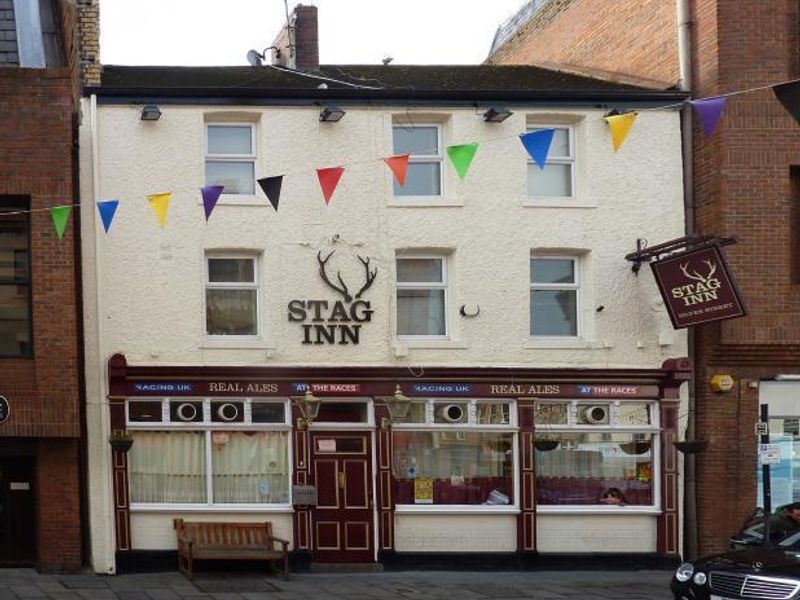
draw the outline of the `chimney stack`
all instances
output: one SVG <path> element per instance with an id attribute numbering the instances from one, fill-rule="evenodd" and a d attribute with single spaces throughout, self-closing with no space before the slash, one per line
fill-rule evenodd
<path id="1" fill-rule="evenodd" d="M 287 22 L 275 38 L 272 45 L 278 47 L 280 52 L 272 51 L 272 64 L 302 70 L 313 70 L 319 67 L 317 7 L 297 4 Z"/>

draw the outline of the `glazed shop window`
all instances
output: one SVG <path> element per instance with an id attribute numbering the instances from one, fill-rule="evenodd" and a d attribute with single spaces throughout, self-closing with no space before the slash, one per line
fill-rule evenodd
<path id="1" fill-rule="evenodd" d="M 397 481 L 397 493 L 396 502 L 400 504 L 471 505 L 514 505 L 513 488 L 513 478 L 514 432 L 454 431 L 394 431 L 393 435 L 394 474 Z"/>
<path id="2" fill-rule="evenodd" d="M 580 282 L 579 277 L 579 260 L 573 257 L 530 258 L 530 335 L 537 337 L 577 337 L 579 332 L 578 310 Z"/>
<path id="3" fill-rule="evenodd" d="M 528 163 L 528 198 L 557 199 L 572 198 L 574 194 L 574 170 L 575 162 L 574 139 L 574 129 L 567 126 L 534 126 L 529 128 L 529 131 L 536 131 L 544 129 L 554 129 L 554 133 L 548 154 L 544 170 L 530 159 Z"/>
<path id="4" fill-rule="evenodd" d="M 446 315 L 447 297 L 447 278 L 446 259 L 442 257 L 404 257 L 396 260 L 397 287 L 397 335 L 403 336 L 445 337 L 447 333 L 447 319 Z"/>
<path id="5" fill-rule="evenodd" d="M 206 130 L 205 185 L 219 185 L 224 186 L 223 194 L 255 195 L 255 126 L 251 124 L 208 124 Z"/>
<path id="6" fill-rule="evenodd" d="M 514 466 L 516 447 L 516 435 L 513 402 L 457 398 L 447 399 L 415 399 L 406 418 L 393 426 L 393 471 L 396 482 L 396 503 L 408 505 L 471 505 L 502 506 L 515 505 L 514 488 Z"/>
<path id="7" fill-rule="evenodd" d="M 441 195 L 442 181 L 441 127 L 437 125 L 427 125 L 405 126 L 399 125 L 393 127 L 393 151 L 395 155 L 402 154 L 410 154 L 405 183 L 402 187 L 393 179 L 393 190 L 394 196 L 428 197 Z"/>
<path id="8" fill-rule="evenodd" d="M 134 442 L 129 454 L 130 492 L 132 504 L 286 504 L 289 499 L 288 432 L 240 431 L 133 431 Z"/>
<path id="9" fill-rule="evenodd" d="M 258 288 L 258 262 L 256 257 L 236 256 L 208 255 L 206 261 L 205 303 L 206 307 L 206 334 L 213 336 L 256 336 L 258 332 Z"/>
<path id="10" fill-rule="evenodd" d="M 572 401 L 568 402 L 542 402 L 537 404 L 535 412 L 535 434 L 536 496 L 538 505 L 573 505 L 603 507 L 653 507 L 656 503 L 658 442 L 657 405 L 647 402 L 607 401 Z"/>
<path id="11" fill-rule="evenodd" d="M 0 196 L 0 356 L 23 357 L 32 357 L 30 298 L 29 238 L 30 226 L 28 213 L 29 205 L 27 198 Z"/>

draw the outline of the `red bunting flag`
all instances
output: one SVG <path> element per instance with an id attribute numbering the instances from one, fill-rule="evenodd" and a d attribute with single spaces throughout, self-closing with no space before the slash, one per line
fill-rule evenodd
<path id="1" fill-rule="evenodd" d="M 404 186 L 410 154 L 403 154 L 389 157 L 383 159 L 384 161 L 391 170 L 395 178 L 400 186 Z"/>
<path id="2" fill-rule="evenodd" d="M 344 167 L 333 167 L 331 168 L 317 169 L 318 177 L 326 205 L 329 204 L 331 198 L 335 190 L 344 171 Z"/>

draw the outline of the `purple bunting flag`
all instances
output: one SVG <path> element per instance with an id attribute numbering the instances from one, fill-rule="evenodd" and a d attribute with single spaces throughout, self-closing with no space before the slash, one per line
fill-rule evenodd
<path id="1" fill-rule="evenodd" d="M 693 107 L 702 127 L 704 132 L 707 137 L 712 135 L 720 118 L 726 103 L 726 97 L 711 97 L 697 100 L 690 100 L 689 102 Z"/>
<path id="2" fill-rule="evenodd" d="M 208 186 L 201 188 L 201 190 L 206 220 L 208 221 L 211 213 L 214 209 L 217 202 L 225 186 L 217 186 Z"/>

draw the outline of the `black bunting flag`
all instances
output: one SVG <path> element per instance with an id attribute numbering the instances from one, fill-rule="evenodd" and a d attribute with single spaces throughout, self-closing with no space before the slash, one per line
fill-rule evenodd
<path id="1" fill-rule="evenodd" d="M 259 185 L 266 195 L 276 212 L 277 212 L 278 208 L 283 177 L 282 175 L 280 176 L 267 177 L 258 180 Z"/>

